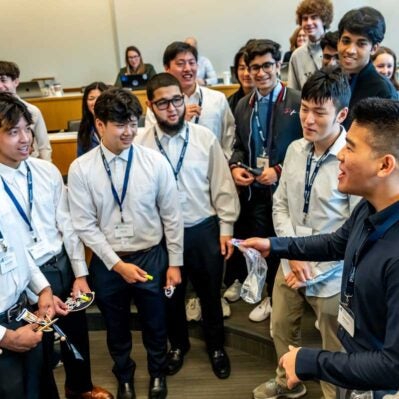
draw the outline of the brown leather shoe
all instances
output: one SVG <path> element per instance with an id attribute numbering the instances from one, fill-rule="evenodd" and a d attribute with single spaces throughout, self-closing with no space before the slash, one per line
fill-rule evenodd
<path id="1" fill-rule="evenodd" d="M 65 388 L 65 395 L 67 399 L 114 399 L 114 396 L 109 392 L 103 388 L 97 386 L 93 386 L 93 390 L 82 393 L 75 393 L 67 388 L 66 386 Z"/>

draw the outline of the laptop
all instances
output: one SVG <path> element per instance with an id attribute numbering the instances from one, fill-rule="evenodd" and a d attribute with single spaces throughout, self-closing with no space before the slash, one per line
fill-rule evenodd
<path id="1" fill-rule="evenodd" d="M 125 88 L 130 88 L 128 89 L 134 90 L 145 89 L 147 83 L 149 79 L 148 75 L 146 74 L 134 74 L 132 75 L 122 75 L 121 78 L 122 87 Z"/>
<path id="2" fill-rule="evenodd" d="M 21 98 L 25 99 L 26 98 L 41 97 L 43 96 L 42 92 L 40 88 L 39 82 L 35 81 L 30 81 L 28 82 L 20 82 L 17 88 L 17 95 Z"/>

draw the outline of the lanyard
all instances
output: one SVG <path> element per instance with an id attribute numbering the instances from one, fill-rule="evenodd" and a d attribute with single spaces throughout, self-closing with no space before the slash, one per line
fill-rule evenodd
<path id="1" fill-rule="evenodd" d="M 123 210 L 122 206 L 127 192 L 128 183 L 129 179 L 130 171 L 132 165 L 133 155 L 133 146 L 130 146 L 125 174 L 123 184 L 122 195 L 120 199 L 115 187 L 113 183 L 112 178 L 111 170 L 100 145 L 100 149 L 104 167 L 108 175 L 111 184 L 111 188 L 113 196 L 115 200 L 119 206 L 121 217 L 121 222 L 124 223 L 123 217 L 123 213 L 122 215 Z"/>
<path id="2" fill-rule="evenodd" d="M 13 193 L 3 177 L 1 177 L 5 191 L 13 203 L 18 212 L 29 228 L 29 230 L 32 235 L 35 242 L 38 240 L 35 236 L 31 221 L 33 202 L 33 190 L 32 173 L 26 161 L 25 163 L 27 170 L 27 182 L 28 192 L 29 214 L 30 218 L 27 215 Z"/>
<path id="3" fill-rule="evenodd" d="M 160 141 L 155 126 L 154 129 L 155 140 L 160 152 L 167 160 L 171 167 L 173 171 L 176 182 L 178 179 L 178 175 L 181 169 L 188 144 L 189 138 L 189 129 L 187 124 L 186 129 L 186 137 L 185 137 L 183 146 L 181 151 L 177 165 L 175 169 L 171 161 L 162 145 Z"/>
<path id="4" fill-rule="evenodd" d="M 267 131 L 264 135 L 263 130 L 260 121 L 258 109 L 258 105 L 259 101 L 258 98 L 255 103 L 255 107 L 254 112 L 255 120 L 258 132 L 262 140 L 264 149 L 267 154 L 269 147 L 269 143 L 271 140 L 271 135 L 269 135 L 268 134 L 269 128 L 270 126 L 273 109 L 273 99 L 274 87 L 273 89 L 269 95 L 269 100 L 267 113 L 266 126 Z M 267 140 L 269 136 L 270 136 L 270 140 Z"/>
<path id="5" fill-rule="evenodd" d="M 322 164 L 326 159 L 328 157 L 331 146 L 327 149 L 317 162 L 313 172 L 311 176 L 310 175 L 312 159 L 314 154 L 314 146 L 313 145 L 307 157 L 306 170 L 305 180 L 304 199 L 303 214 L 304 212 L 304 218 L 305 220 L 309 210 L 310 199 L 312 187 L 315 179 L 320 168 Z"/>
<path id="6" fill-rule="evenodd" d="M 98 145 L 100 144 L 101 140 L 94 126 L 92 128 L 92 135 L 94 143 Z"/>
<path id="7" fill-rule="evenodd" d="M 4 237 L 0 229 L 0 248 L 2 252 L 7 252 L 7 246 L 4 242 Z"/>
<path id="8" fill-rule="evenodd" d="M 310 48 L 309 45 L 307 45 L 308 53 L 315 67 L 315 69 L 316 71 L 320 69 L 317 63 L 314 58 Z"/>
<path id="9" fill-rule="evenodd" d="M 201 107 L 203 102 L 203 95 L 201 87 L 199 90 L 199 99 L 198 106 Z M 199 120 L 199 116 L 198 114 L 195 118 L 194 123 L 197 124 L 198 124 Z"/>
<path id="10" fill-rule="evenodd" d="M 356 74 L 351 77 L 350 82 L 351 93 L 353 93 L 357 83 L 358 75 L 359 74 Z"/>

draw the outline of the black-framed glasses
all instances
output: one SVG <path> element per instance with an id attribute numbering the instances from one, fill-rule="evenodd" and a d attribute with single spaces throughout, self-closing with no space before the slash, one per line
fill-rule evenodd
<path id="1" fill-rule="evenodd" d="M 271 71 L 276 63 L 277 62 L 266 62 L 262 64 L 254 64 L 249 66 L 248 68 L 250 73 L 255 74 L 259 73 L 260 69 L 261 69 L 266 73 Z"/>
<path id="2" fill-rule="evenodd" d="M 184 104 L 184 96 L 176 96 L 171 99 L 162 99 L 152 102 L 158 109 L 159 110 L 164 110 L 168 109 L 170 104 L 174 104 L 173 105 L 176 109 Z"/>

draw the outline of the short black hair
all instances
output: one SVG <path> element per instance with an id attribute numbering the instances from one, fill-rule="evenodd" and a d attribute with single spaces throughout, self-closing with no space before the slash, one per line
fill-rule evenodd
<path id="1" fill-rule="evenodd" d="M 116 88 L 113 88 L 103 91 L 96 101 L 94 108 L 95 116 L 104 123 L 113 122 L 125 123 L 131 121 L 135 116 L 138 120 L 142 113 L 142 108 L 139 101 L 136 96 L 126 89 Z"/>
<path id="2" fill-rule="evenodd" d="M 339 35 L 338 31 L 333 31 L 335 32 L 330 31 L 326 33 L 325 33 L 320 42 L 320 45 L 323 51 L 325 47 L 328 46 L 336 50 L 337 50 L 337 46 L 339 38 Z"/>
<path id="3" fill-rule="evenodd" d="M 246 49 L 244 55 L 244 59 L 247 67 L 253 59 L 258 56 L 262 56 L 268 53 L 270 53 L 273 59 L 277 62 L 281 60 L 281 48 L 280 44 L 268 39 L 260 39 L 251 41 L 247 44 Z"/>
<path id="4" fill-rule="evenodd" d="M 163 64 L 164 66 L 169 67 L 171 61 L 175 59 L 178 54 L 183 53 L 192 53 L 196 61 L 198 61 L 198 52 L 196 48 L 187 43 L 179 41 L 175 41 L 166 47 L 166 48 L 163 55 Z"/>
<path id="5" fill-rule="evenodd" d="M 370 134 L 367 141 L 377 155 L 393 154 L 398 161 L 399 159 L 399 101 L 374 97 L 370 97 L 362 100 L 355 104 L 352 111 L 353 122 L 361 126 L 366 127 Z"/>
<path id="6" fill-rule="evenodd" d="M 154 92 L 158 89 L 164 87 L 172 86 L 176 86 L 179 88 L 180 92 L 182 92 L 182 88 L 180 82 L 174 76 L 169 73 L 164 72 L 166 73 L 160 73 L 153 76 L 147 83 L 147 88 L 146 86 L 147 93 L 147 97 L 149 101 L 152 101 L 154 97 Z"/>
<path id="7" fill-rule="evenodd" d="M 367 37 L 371 42 L 374 45 L 382 42 L 385 36 L 386 28 L 385 20 L 382 14 L 374 8 L 370 7 L 361 7 L 361 8 L 350 10 L 343 16 L 338 25 L 339 37 L 340 39 L 346 29 L 349 33 Z"/>
<path id="8" fill-rule="evenodd" d="M 30 125 L 33 123 L 32 116 L 25 104 L 20 100 L 11 94 L 3 92 L 5 93 L 0 93 L 0 128 L 10 129 L 17 125 L 22 117 L 26 120 L 27 124 Z"/>
<path id="9" fill-rule="evenodd" d="M 318 103 L 322 103 L 330 99 L 331 99 L 337 111 L 337 112 L 344 108 L 349 106 L 351 91 L 347 76 L 339 67 L 328 67 L 317 71 L 311 75 L 303 86 L 301 98 L 307 101 L 312 100 Z"/>
<path id="10" fill-rule="evenodd" d="M 4 76 L 4 75 L 9 77 L 13 80 L 17 79 L 20 75 L 20 71 L 18 66 L 16 63 L 7 61 L 0 61 L 0 76 Z"/>

